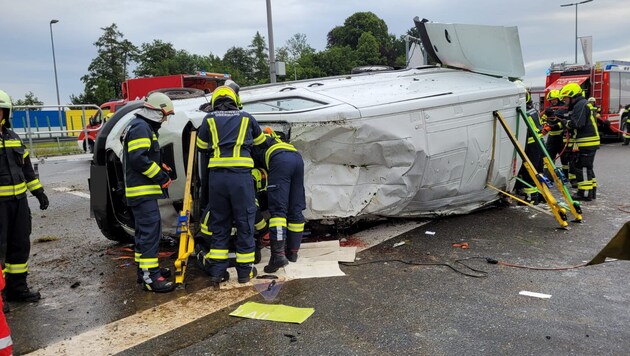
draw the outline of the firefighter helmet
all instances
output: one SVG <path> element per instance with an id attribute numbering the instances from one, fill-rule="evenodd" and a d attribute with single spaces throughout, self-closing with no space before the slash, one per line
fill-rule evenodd
<path id="1" fill-rule="evenodd" d="M 244 107 L 243 106 L 241 102 L 239 93 L 240 91 L 240 87 L 237 83 L 230 79 L 225 82 L 225 85 L 231 88 L 235 92 L 236 96 L 236 103 L 239 110 L 240 110 Z"/>
<path id="2" fill-rule="evenodd" d="M 237 95 L 231 87 L 223 85 L 225 86 L 220 86 L 213 91 L 211 101 L 212 109 L 215 110 L 219 103 L 224 102 L 231 102 L 235 105 L 238 106 L 239 101 L 238 100 Z"/>
<path id="3" fill-rule="evenodd" d="M 1 90 L 0 91 L 0 108 L 3 112 L 3 116 L 0 120 L 0 126 L 3 126 L 10 127 L 8 124 L 10 121 L 9 120 L 11 116 L 12 108 L 12 104 L 11 99 L 7 93 Z M 5 124 L 6 121 L 7 124 Z"/>
<path id="4" fill-rule="evenodd" d="M 144 107 L 152 110 L 156 110 L 160 111 L 164 117 L 174 114 L 174 107 L 172 102 L 170 98 L 166 94 L 158 92 L 155 92 L 146 97 Z"/>
<path id="5" fill-rule="evenodd" d="M 588 99 L 588 103 L 592 103 L 592 104 L 596 103 L 596 99 L 593 97 L 589 97 Z"/>
<path id="6" fill-rule="evenodd" d="M 568 97 L 572 98 L 577 96 L 582 93 L 582 89 L 580 85 L 576 83 L 569 83 L 562 87 L 560 91 L 560 96 L 564 98 Z"/>
<path id="7" fill-rule="evenodd" d="M 560 99 L 560 90 L 556 89 L 551 89 L 547 94 L 546 100 L 550 101 L 554 99 Z"/>

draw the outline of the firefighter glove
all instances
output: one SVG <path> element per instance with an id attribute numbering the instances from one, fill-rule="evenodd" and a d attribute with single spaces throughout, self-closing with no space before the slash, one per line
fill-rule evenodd
<path id="1" fill-rule="evenodd" d="M 40 210 L 45 210 L 47 209 L 49 205 L 49 201 L 48 198 L 42 189 L 34 191 L 33 193 L 34 195 L 38 200 L 40 204 Z"/>
<path id="2" fill-rule="evenodd" d="M 164 189 L 169 187 L 172 182 L 172 181 L 169 177 L 168 181 L 161 185 L 161 189 L 162 188 Z"/>
<path id="3" fill-rule="evenodd" d="M 164 163 L 162 163 L 162 169 L 166 172 L 170 179 L 173 179 L 174 177 L 173 171 L 171 167 L 170 167 Z"/>

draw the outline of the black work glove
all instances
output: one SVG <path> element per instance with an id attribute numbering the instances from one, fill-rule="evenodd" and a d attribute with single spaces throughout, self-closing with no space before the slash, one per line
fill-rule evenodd
<path id="1" fill-rule="evenodd" d="M 49 207 L 49 202 L 48 198 L 44 192 L 42 188 L 33 192 L 33 194 L 38 200 L 40 204 L 40 210 L 45 210 Z"/>

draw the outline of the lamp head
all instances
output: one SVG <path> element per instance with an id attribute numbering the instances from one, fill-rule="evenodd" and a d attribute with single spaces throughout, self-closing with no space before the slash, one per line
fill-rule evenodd
<path id="1" fill-rule="evenodd" d="M 59 22 L 60 21 L 56 19 L 52 19 L 50 22 L 50 24 L 54 24 Z"/>

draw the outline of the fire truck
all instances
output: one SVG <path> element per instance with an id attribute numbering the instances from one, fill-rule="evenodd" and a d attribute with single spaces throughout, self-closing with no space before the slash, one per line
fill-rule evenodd
<path id="1" fill-rule="evenodd" d="M 199 72 L 194 75 L 182 74 L 141 78 L 135 78 L 126 80 L 121 84 L 122 88 L 123 99 L 110 101 L 99 105 L 103 112 L 102 118 L 99 111 L 90 118 L 85 130 L 79 133 L 77 143 L 80 148 L 84 151 L 92 153 L 96 137 L 104 122 L 119 108 L 123 106 L 130 101 L 143 99 L 149 93 L 156 90 L 166 93 L 172 98 L 183 99 L 201 96 L 212 92 L 217 87 L 225 83 L 225 81 L 232 77 L 228 74 Z"/>
<path id="2" fill-rule="evenodd" d="M 575 64 L 569 65 L 564 63 L 558 64 L 551 63 L 546 79 L 545 97 L 551 89 L 560 89 L 565 85 L 573 82 L 579 84 L 585 92 L 587 98 L 592 97 L 596 98 L 596 105 L 601 109 L 601 116 L 598 121 L 601 137 L 621 138 L 621 127 L 620 122 L 621 114 L 625 105 L 630 104 L 630 62 L 617 60 L 598 61 L 594 66 Z M 545 99 L 545 108 L 550 104 Z M 607 120 L 611 125 L 603 125 Z"/>

